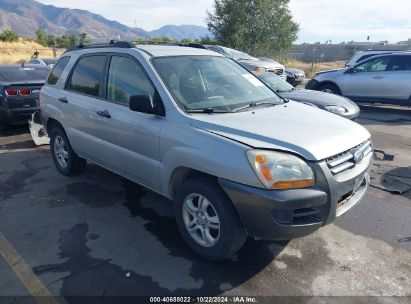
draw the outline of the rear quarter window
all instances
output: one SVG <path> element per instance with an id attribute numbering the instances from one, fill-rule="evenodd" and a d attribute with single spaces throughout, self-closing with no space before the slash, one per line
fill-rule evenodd
<path id="1" fill-rule="evenodd" d="M 47 83 L 51 85 L 56 85 L 61 76 L 65 68 L 69 62 L 71 57 L 67 56 L 68 57 L 64 57 L 59 60 L 51 72 L 48 78 Z"/>

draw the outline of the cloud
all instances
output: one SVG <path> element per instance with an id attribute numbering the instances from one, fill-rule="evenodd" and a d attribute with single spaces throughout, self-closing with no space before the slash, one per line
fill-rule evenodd
<path id="1" fill-rule="evenodd" d="M 411 38 L 411 19 L 409 15 L 411 8 L 411 1 L 401 0 L 290 0 L 290 8 L 296 21 L 300 24 L 299 42 L 311 42 L 331 40 L 336 43 L 344 41 L 365 41 L 369 35 L 372 41 L 388 40 L 394 42 Z M 143 1 L 125 0 L 102 0 L 96 1 L 74 0 L 38 0 L 43 3 L 63 7 L 86 9 L 92 12 L 100 14 L 109 19 L 116 20 L 129 26 L 138 26 L 150 31 L 167 24 L 185 24 L 206 25 L 206 10 L 212 8 L 213 0 L 147 0 Z"/>
<path id="2" fill-rule="evenodd" d="M 368 35 L 372 41 L 388 40 L 394 42 L 411 38 L 411 21 L 409 14 L 411 7 L 411 1 L 397 0 L 291 0 L 290 7 L 293 13 L 295 19 L 300 25 L 300 29 L 299 42 L 305 41 L 310 42 L 319 41 L 323 42 L 330 39 L 334 42 L 349 41 L 365 41 Z"/>

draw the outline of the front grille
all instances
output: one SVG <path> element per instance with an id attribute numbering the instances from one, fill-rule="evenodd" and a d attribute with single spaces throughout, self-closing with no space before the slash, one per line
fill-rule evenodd
<path id="1" fill-rule="evenodd" d="M 327 165 L 331 172 L 335 175 L 345 171 L 351 168 L 355 167 L 356 164 L 361 162 L 363 158 L 367 157 L 373 150 L 372 144 L 370 140 L 367 141 L 353 148 L 338 154 L 331 157 L 326 160 Z M 358 159 L 358 153 L 356 156 L 357 151 L 362 152 L 363 157 L 360 159 Z"/>
<path id="2" fill-rule="evenodd" d="M 283 69 L 269 69 L 268 72 L 271 72 L 276 74 L 277 75 L 282 75 L 284 73 Z"/>

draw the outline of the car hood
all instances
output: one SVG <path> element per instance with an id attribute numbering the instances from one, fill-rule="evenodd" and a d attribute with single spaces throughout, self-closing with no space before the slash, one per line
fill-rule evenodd
<path id="1" fill-rule="evenodd" d="M 237 62 L 252 66 L 267 68 L 267 69 L 274 68 L 280 68 L 284 69 L 284 66 L 277 62 L 273 60 L 241 60 L 241 59 Z"/>
<path id="2" fill-rule="evenodd" d="M 289 92 L 283 92 L 279 93 L 282 97 L 296 101 L 301 102 L 307 102 L 315 105 L 322 108 L 327 105 L 339 105 L 344 107 L 349 110 L 351 109 L 360 110 L 356 104 L 344 97 L 336 95 L 318 91 L 308 90 L 294 90 Z"/>
<path id="3" fill-rule="evenodd" d="M 286 68 L 287 73 L 288 72 L 292 72 L 291 73 L 299 75 L 301 74 L 305 74 L 306 73 L 302 70 L 297 69 L 293 68 Z"/>
<path id="4" fill-rule="evenodd" d="M 326 74 L 331 73 L 342 73 L 346 71 L 348 69 L 346 68 L 338 68 L 340 69 L 335 69 L 323 71 L 317 73 L 316 75 Z"/>
<path id="5" fill-rule="evenodd" d="M 314 161 L 321 160 L 345 151 L 358 145 L 370 138 L 369 132 L 358 124 L 346 119 L 322 110 L 296 102 L 291 101 L 287 103 L 268 108 L 256 108 L 251 111 L 222 114 L 193 114 L 190 119 L 193 126 L 247 145 L 254 148 L 280 150 L 292 152 L 300 155 L 307 160 Z"/>

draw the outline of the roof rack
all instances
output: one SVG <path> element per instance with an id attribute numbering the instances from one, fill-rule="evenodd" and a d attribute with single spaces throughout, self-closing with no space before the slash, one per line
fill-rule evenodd
<path id="1" fill-rule="evenodd" d="M 117 48 L 133 48 L 136 46 L 130 42 L 124 41 L 119 41 L 111 40 L 107 43 L 89 43 L 85 44 L 81 43 L 70 47 L 65 51 L 65 53 L 76 50 L 83 49 L 104 48 L 116 47 Z"/>
<path id="2" fill-rule="evenodd" d="M 175 46 L 190 47 L 194 48 L 205 49 L 207 48 L 201 44 L 197 43 L 187 43 L 169 42 L 158 42 L 147 40 L 142 40 L 138 41 L 135 41 L 136 44 L 145 45 L 156 45 Z"/>

